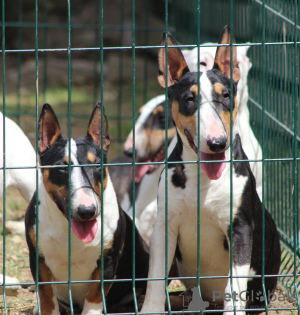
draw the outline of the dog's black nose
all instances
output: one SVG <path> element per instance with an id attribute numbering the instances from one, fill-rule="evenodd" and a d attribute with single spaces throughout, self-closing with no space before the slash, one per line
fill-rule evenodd
<path id="1" fill-rule="evenodd" d="M 208 139 L 207 142 L 207 144 L 209 148 L 212 152 L 219 152 L 225 149 L 227 142 L 227 138 L 225 137 L 220 137 L 218 138 Z"/>
<path id="2" fill-rule="evenodd" d="M 133 155 L 133 148 L 131 147 L 129 148 L 125 150 L 124 149 L 124 154 L 129 157 L 132 157 Z"/>
<path id="3" fill-rule="evenodd" d="M 96 213 L 96 209 L 95 205 L 87 206 L 83 205 L 79 205 L 77 212 L 78 216 L 81 220 L 88 220 L 93 219 Z"/>

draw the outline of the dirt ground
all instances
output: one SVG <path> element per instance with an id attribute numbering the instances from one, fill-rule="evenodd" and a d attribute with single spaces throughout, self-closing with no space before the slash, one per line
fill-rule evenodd
<path id="1" fill-rule="evenodd" d="M 5 262 L 6 274 L 12 277 L 16 277 L 21 283 L 26 283 L 19 291 L 18 296 L 9 296 L 6 298 L 7 314 L 11 315 L 26 314 L 32 314 L 32 311 L 36 303 L 36 298 L 35 293 L 30 292 L 30 285 L 33 281 L 30 273 L 28 255 L 28 250 L 24 234 L 12 234 L 8 232 L 5 237 Z M 6 219 L 11 220 L 23 221 L 26 208 L 26 204 L 20 196 L 18 192 L 15 188 L 9 188 L 7 191 L 7 195 L 6 202 L 7 206 Z M 270 310 L 268 314 L 273 315 L 277 314 L 288 315 L 298 314 L 297 310 L 291 310 L 291 308 L 295 308 L 297 304 L 296 303 L 288 302 L 286 296 L 283 301 L 275 301 L 270 303 Z M 1 198 L 0 209 L 0 218 L 1 234 L 0 245 L 3 249 L 3 240 L 4 240 L 2 227 L 3 225 L 3 204 Z M 0 295 L 0 315 L 5 314 L 3 295 Z M 275 294 L 284 296 L 284 294 L 279 287 Z M 1 267 L 3 267 L 3 251 L 1 251 L 0 256 Z M 272 308 L 290 308 L 290 310 L 276 310 L 272 311 Z"/>

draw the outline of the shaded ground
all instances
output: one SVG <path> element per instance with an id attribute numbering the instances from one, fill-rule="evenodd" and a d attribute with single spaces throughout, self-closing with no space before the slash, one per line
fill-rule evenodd
<path id="1" fill-rule="evenodd" d="M 15 297 L 8 296 L 6 300 L 7 304 L 7 312 L 12 315 L 23 314 L 32 314 L 32 310 L 36 303 L 36 295 L 28 290 L 28 285 L 33 282 L 30 271 L 29 266 L 27 245 L 25 239 L 25 235 L 19 235 L 7 234 L 5 237 L 5 250 L 6 248 L 5 262 L 6 274 L 13 277 L 17 277 L 21 283 L 27 284 L 19 291 L 19 295 Z M 19 196 L 18 191 L 14 188 L 9 188 L 7 191 L 7 209 L 6 216 L 7 220 L 14 220 L 23 221 L 26 205 L 22 198 Z M 296 307 L 297 303 L 288 302 L 285 296 L 284 300 L 271 302 L 270 309 L 275 308 L 291 308 Z M 274 314 L 291 315 L 295 315 L 299 313 L 295 310 L 278 310 L 272 311 L 271 309 L 267 314 L 276 315 Z M 3 296 L 0 296 L 0 315 L 5 314 Z M 3 227 L 3 204 L 1 198 L 0 211 L 0 226 Z M 278 288 L 275 294 L 283 296 L 284 293 Z M 0 258 L 1 266 L 2 268 L 3 256 L 3 251 L 1 251 Z M 3 248 L 3 234 L 0 241 L 0 247 Z M 183 287 L 177 289 L 183 290 Z"/>

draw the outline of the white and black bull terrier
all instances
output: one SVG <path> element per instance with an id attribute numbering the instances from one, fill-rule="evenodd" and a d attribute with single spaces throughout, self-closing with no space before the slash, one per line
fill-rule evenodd
<path id="1" fill-rule="evenodd" d="M 234 307 L 238 314 L 244 314 L 247 308 L 265 308 L 265 300 L 252 298 L 263 291 L 262 281 L 264 281 L 266 293 L 270 294 L 275 290 L 280 264 L 280 246 L 278 233 L 273 220 L 268 212 L 264 209 L 256 191 L 255 179 L 252 173 L 246 156 L 242 148 L 237 126 L 237 103 L 236 99 L 237 87 L 240 76 L 236 55 L 236 47 L 232 46 L 232 59 L 231 61 L 230 30 L 226 25 L 221 34 L 219 45 L 215 57 L 213 69 L 200 73 L 190 72 L 185 60 L 172 35 L 163 35 L 161 45 L 165 47 L 168 40 L 168 62 L 166 66 L 166 48 L 159 49 L 159 73 L 158 80 L 161 86 L 168 89 L 168 96 L 172 106 L 172 115 L 177 129 L 177 142 L 169 158 L 168 168 L 161 173 L 158 192 L 158 215 L 151 241 L 150 252 L 150 261 L 147 290 L 142 313 L 155 312 L 160 313 L 165 310 L 165 280 L 150 280 L 165 277 L 165 240 L 166 210 L 168 213 L 168 271 L 175 256 L 180 277 L 187 288 L 197 286 L 197 275 L 200 270 L 200 289 L 203 300 L 224 307 L 224 314 L 234 313 Z M 168 208 L 166 209 L 166 197 L 165 193 L 166 175 L 168 184 L 167 199 Z M 197 234 L 199 230 L 200 236 L 200 243 L 198 248 Z M 262 273 L 273 276 L 261 277 Z M 198 265 L 198 252 L 200 250 L 200 260 Z M 232 168 L 229 162 L 232 156 Z M 199 158 L 200 168 L 196 162 Z M 198 216 L 198 201 L 200 210 Z"/>
<path id="2" fill-rule="evenodd" d="M 39 186 L 38 195 L 38 247 L 36 242 L 37 226 L 37 202 L 35 194 L 27 210 L 25 220 L 27 241 L 29 249 L 30 267 L 34 280 L 39 282 L 39 295 L 41 314 L 68 314 L 70 310 L 70 305 L 68 285 L 68 271 L 71 267 L 71 281 L 77 281 L 71 284 L 72 303 L 75 314 L 102 314 L 103 308 L 103 300 L 101 290 L 101 263 L 103 258 L 104 270 L 103 279 L 132 279 L 133 271 L 133 249 L 135 253 L 135 279 L 147 277 L 149 256 L 147 247 L 137 230 L 133 231 L 133 225 L 132 221 L 119 206 L 116 197 L 110 178 L 107 167 L 101 164 L 101 154 L 103 154 L 103 162 L 107 164 L 107 153 L 110 142 L 106 115 L 101 113 L 101 106 L 98 102 L 91 116 L 86 137 L 79 138 L 63 138 L 57 118 L 50 104 L 44 104 L 39 119 L 39 154 L 42 173 L 42 181 Z M 122 282 L 104 282 L 104 293 L 107 310 L 117 312 L 134 311 L 132 280 Z M 136 281 L 135 286 L 137 297 L 145 291 L 147 281 Z M 68 243 L 69 225 L 71 225 L 71 262 L 69 267 Z M 101 248 L 101 226 L 103 226 L 103 252 Z M 133 248 L 133 233 L 135 237 L 135 248 Z M 48 284 L 53 281 L 65 284 Z M 36 266 L 37 256 L 40 263 Z M 71 201 L 69 205 L 69 188 Z"/>

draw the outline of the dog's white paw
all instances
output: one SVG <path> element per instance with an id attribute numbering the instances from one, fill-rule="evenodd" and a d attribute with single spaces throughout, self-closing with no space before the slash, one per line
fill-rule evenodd
<path id="1" fill-rule="evenodd" d="M 84 308 L 82 314 L 86 315 L 89 314 L 102 314 L 103 310 L 103 304 L 102 302 L 97 304 L 98 303 L 91 303 L 86 300 L 85 299 Z"/>

